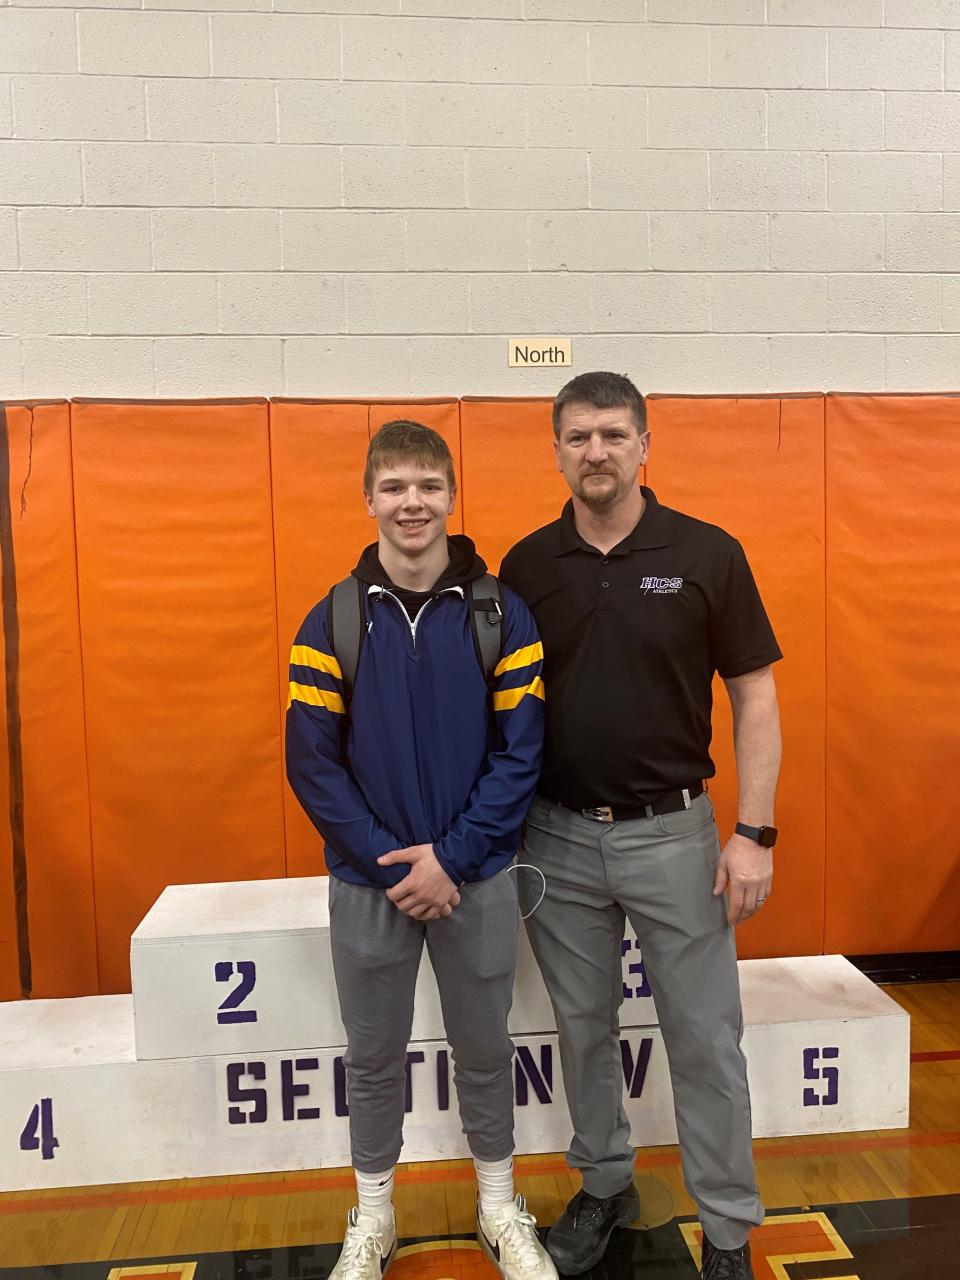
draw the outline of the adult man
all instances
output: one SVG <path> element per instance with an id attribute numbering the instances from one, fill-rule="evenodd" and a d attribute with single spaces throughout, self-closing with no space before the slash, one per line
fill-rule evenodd
<path id="1" fill-rule="evenodd" d="M 588 372 L 562 388 L 553 407 L 556 456 L 572 495 L 559 520 L 521 540 L 504 559 L 501 576 L 529 603 L 543 638 L 548 702 L 544 773 L 526 824 L 524 858 L 546 876 L 546 898 L 527 923 L 531 942 L 557 1014 L 565 1088 L 575 1131 L 567 1160 L 582 1171 L 584 1186 L 549 1233 L 548 1247 L 561 1273 L 580 1274 L 601 1258 L 614 1227 L 631 1221 L 637 1210 L 617 1036 L 622 987 L 620 960 L 625 915 L 638 936 L 669 1059 L 685 1178 L 704 1225 L 704 1277 L 751 1278 L 748 1231 L 763 1218 L 752 1163 L 749 1097 L 741 1044 L 742 1020 L 732 926 L 752 916 L 770 892 L 773 805 L 780 754 L 778 711 L 770 664 L 781 657 L 740 544 L 721 530 L 659 505 L 652 491 L 636 482 L 650 445 L 643 399 L 627 377 Z M 723 676 L 733 708 L 741 825 L 721 851 L 703 781 L 715 772 L 709 756 L 712 675 Z M 520 885 L 525 913 L 532 904 L 534 885 Z"/>
<path id="2" fill-rule="evenodd" d="M 478 1238 L 504 1278 L 551 1280 L 557 1274 L 513 1185 L 513 1048 L 507 1029 L 516 957 L 517 897 L 511 866 L 539 769 L 543 729 L 542 651 L 530 613 L 520 599 L 505 590 L 501 605 L 469 538 L 446 535 L 456 493 L 452 457 L 440 435 L 419 424 L 399 420 L 383 427 L 370 442 L 363 484 L 368 511 L 378 524 L 378 541 L 364 551 L 343 599 L 352 600 L 358 651 L 346 658 L 344 614 L 323 600 L 308 614 L 291 651 L 286 770 L 296 795 L 325 840 L 330 892 L 330 937 L 341 1013 L 346 1030 L 351 1149 L 359 1196 L 333 1276 L 340 1280 L 378 1280 L 393 1259 L 397 1238 L 391 1190 L 402 1141 L 405 1057 L 412 1023 L 416 979 L 424 940 L 434 967 L 453 1059 L 461 1119 L 476 1166 L 479 1187 Z M 495 618 L 502 612 L 500 659 L 489 689 L 472 610 Z M 340 663 L 356 672 L 350 688 Z M 474 599 L 474 585 L 486 587 L 484 598 Z"/>

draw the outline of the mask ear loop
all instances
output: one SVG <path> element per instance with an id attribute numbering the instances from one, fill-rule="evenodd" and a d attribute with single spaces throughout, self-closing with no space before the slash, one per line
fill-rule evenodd
<path id="1" fill-rule="evenodd" d="M 544 874 L 539 868 L 530 864 L 515 863 L 506 869 L 511 872 L 522 868 L 534 871 L 539 875 L 543 883 L 543 887 L 539 899 L 533 908 L 526 914 L 521 914 L 520 919 L 525 921 L 533 915 L 542 903 L 546 895 L 547 887 L 547 882 Z"/>

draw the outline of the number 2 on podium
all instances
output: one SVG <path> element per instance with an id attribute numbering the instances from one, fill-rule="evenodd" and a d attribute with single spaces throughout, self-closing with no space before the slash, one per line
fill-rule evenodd
<path id="1" fill-rule="evenodd" d="M 242 1003 L 252 992 L 256 983 L 256 966 L 254 961 L 237 961 L 235 967 L 233 962 L 223 961 L 215 963 L 215 978 L 217 982 L 229 982 L 234 974 L 234 966 L 237 971 L 238 985 L 229 993 L 218 1007 L 217 1022 L 221 1025 L 257 1022 L 257 1012 L 253 1009 L 244 1010 L 239 1008 Z"/>

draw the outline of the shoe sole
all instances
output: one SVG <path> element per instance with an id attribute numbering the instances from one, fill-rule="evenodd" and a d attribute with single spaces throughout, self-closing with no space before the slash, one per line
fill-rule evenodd
<path id="1" fill-rule="evenodd" d="M 587 1258 L 574 1265 L 569 1263 L 565 1264 L 552 1253 L 550 1255 L 559 1273 L 564 1276 L 579 1275 L 589 1270 L 599 1262 L 605 1253 L 614 1230 L 620 1227 L 629 1226 L 636 1218 L 640 1210 L 639 1200 L 628 1211 L 624 1211 L 612 1224 L 596 1250 Z M 547 1248 L 549 1253 L 549 1233 L 547 1239 Z"/>

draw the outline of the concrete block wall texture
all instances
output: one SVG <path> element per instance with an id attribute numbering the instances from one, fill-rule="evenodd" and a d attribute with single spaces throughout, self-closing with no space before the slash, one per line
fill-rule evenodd
<path id="1" fill-rule="evenodd" d="M 960 390 L 960 0 L 434 0 L 0 0 L 0 397 L 103 396 L 549 394 L 569 375 L 560 369 L 507 368 L 507 337 L 532 334 L 572 337 L 574 366 L 624 369 L 647 391 Z"/>

